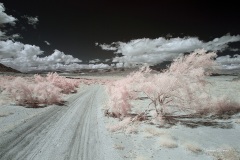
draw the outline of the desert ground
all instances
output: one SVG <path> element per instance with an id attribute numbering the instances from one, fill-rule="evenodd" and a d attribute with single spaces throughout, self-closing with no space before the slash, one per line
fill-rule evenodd
<path id="1" fill-rule="evenodd" d="M 165 160 L 169 159 L 176 160 L 240 160 L 240 114 L 236 114 L 230 117 L 223 117 L 220 119 L 215 119 L 211 117 L 205 119 L 191 118 L 183 117 L 176 122 L 164 127 L 144 121 L 140 121 L 114 132 L 109 130 L 109 127 L 120 123 L 118 119 L 104 115 L 104 110 L 108 97 L 105 86 L 101 84 L 95 84 L 87 85 L 81 84 L 78 89 L 78 92 L 66 96 L 64 105 L 52 105 L 42 108 L 31 108 L 17 105 L 5 96 L 1 94 L 0 109 L 0 159 L 3 160 L 65 160 L 69 159 L 74 160 L 119 160 L 123 159 L 130 160 Z M 217 96 L 227 95 L 240 103 L 240 81 L 237 76 L 225 75 L 220 76 L 210 76 L 207 78 L 210 83 L 208 86 L 210 92 Z M 116 79 L 121 78 L 124 74 L 119 75 L 115 74 L 113 75 L 109 74 L 105 76 L 101 74 L 79 75 L 65 75 L 73 78 L 98 79 Z M 132 103 L 136 110 L 148 104 L 148 100 L 134 100 Z"/>

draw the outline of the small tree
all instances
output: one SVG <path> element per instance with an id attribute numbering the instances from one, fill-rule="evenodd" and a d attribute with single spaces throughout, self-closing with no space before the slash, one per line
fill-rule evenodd
<path id="1" fill-rule="evenodd" d="M 175 59 L 171 65 L 164 71 L 158 74 L 150 74 L 151 70 L 147 67 L 143 68 L 139 71 L 135 72 L 124 78 L 115 82 L 111 85 L 109 90 L 110 95 L 109 104 L 109 110 L 113 112 L 114 114 L 118 113 L 117 118 L 120 115 L 124 116 L 128 114 L 131 110 L 131 106 L 129 101 L 132 100 L 131 96 L 136 98 L 136 95 L 145 94 L 149 98 L 151 102 L 149 106 L 153 105 L 158 117 L 159 116 L 164 116 L 167 114 L 172 113 L 176 111 L 188 111 L 195 112 L 205 105 L 209 102 L 209 94 L 205 88 L 205 84 L 207 83 L 204 76 L 210 74 L 209 69 L 213 68 L 216 64 L 213 60 L 216 56 L 215 52 L 207 53 L 203 50 L 198 50 L 188 55 Z M 121 108 L 119 109 L 116 112 L 116 108 Z M 135 92 L 134 96 L 131 95 Z"/>

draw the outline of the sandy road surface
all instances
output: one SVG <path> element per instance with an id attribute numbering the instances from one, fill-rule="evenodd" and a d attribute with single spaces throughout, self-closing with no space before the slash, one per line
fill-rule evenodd
<path id="1" fill-rule="evenodd" d="M 67 159 L 76 160 L 101 160 L 114 158 L 112 151 L 108 149 L 111 145 L 102 143 L 109 143 L 104 140 L 104 136 L 100 132 L 102 127 L 99 127 L 99 120 L 97 117 L 97 108 L 102 102 L 104 90 L 102 86 L 91 86 L 68 98 L 68 103 L 64 106 L 54 106 L 47 110 L 27 120 L 15 127 L 11 130 L 0 133 L 0 160 L 27 160 L 31 159 L 36 160 L 69 160 Z"/>

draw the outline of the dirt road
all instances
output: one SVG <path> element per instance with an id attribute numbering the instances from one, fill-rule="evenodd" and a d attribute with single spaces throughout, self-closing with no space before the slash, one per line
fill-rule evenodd
<path id="1" fill-rule="evenodd" d="M 111 149 L 111 143 L 105 134 L 103 123 L 98 115 L 99 110 L 98 109 L 104 98 L 104 91 L 103 87 L 95 85 L 96 86 L 90 86 L 83 90 L 80 89 L 78 93 L 68 98 L 65 106 L 52 106 L 45 111 L 27 120 L 10 130 L 0 133 L 0 159 L 3 160 L 75 160 L 99 160 L 118 159 L 116 153 L 115 155 Z"/>

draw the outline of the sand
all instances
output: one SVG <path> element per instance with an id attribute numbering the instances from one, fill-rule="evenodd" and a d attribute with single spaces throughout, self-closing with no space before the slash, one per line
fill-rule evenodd
<path id="1" fill-rule="evenodd" d="M 105 129 L 101 121 L 102 116 L 98 116 L 98 112 L 97 109 L 100 108 L 104 101 L 104 90 L 102 86 L 97 85 L 93 85 L 88 87 L 83 87 L 79 89 L 78 93 L 68 96 L 66 105 L 62 106 L 57 106 L 53 105 L 45 108 L 40 108 L 36 109 L 13 105 L 5 105 L 0 107 L 0 159 L 3 160 L 9 159 L 14 160 L 18 160 L 22 159 L 26 160 L 30 159 L 39 160 L 57 160 L 70 159 L 75 160 L 80 159 L 84 160 L 115 159 L 116 155 L 112 152 L 111 148 L 113 148 L 111 141 L 105 139 L 110 136 L 104 136 Z"/>
<path id="2" fill-rule="evenodd" d="M 229 119 L 214 120 L 212 119 L 185 119 L 187 124 L 181 123 L 177 123 L 169 128 L 161 127 L 157 125 L 148 124 L 144 121 L 137 125 L 137 133 L 129 134 L 124 130 L 112 133 L 111 136 L 114 142 L 115 147 L 122 158 L 126 159 L 143 160 L 165 160 L 169 159 L 178 160 L 211 160 L 215 159 L 230 160 L 240 160 L 240 141 L 239 137 L 240 133 L 240 126 L 239 124 L 240 114 L 238 114 Z M 240 103 L 240 81 L 233 81 L 237 76 L 217 76 L 215 77 L 208 77 L 208 81 L 212 83 L 208 85 L 209 92 L 217 97 L 225 95 Z M 131 103 L 140 108 L 149 104 L 147 100 L 141 100 Z M 117 120 L 113 118 L 105 118 L 105 123 L 112 124 L 118 124 Z"/>

